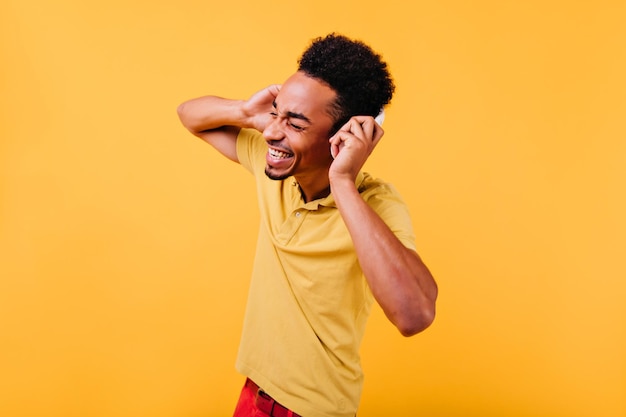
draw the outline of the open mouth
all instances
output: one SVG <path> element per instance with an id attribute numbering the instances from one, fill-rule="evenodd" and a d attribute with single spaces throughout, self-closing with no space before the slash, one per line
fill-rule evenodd
<path id="1" fill-rule="evenodd" d="M 275 149 L 273 148 L 268 148 L 268 153 L 271 158 L 278 160 L 292 158 L 293 154 Z"/>

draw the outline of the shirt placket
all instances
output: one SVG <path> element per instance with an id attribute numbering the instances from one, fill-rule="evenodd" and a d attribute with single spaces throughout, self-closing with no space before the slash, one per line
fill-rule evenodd
<path id="1" fill-rule="evenodd" d="M 293 237 L 300 227 L 304 221 L 308 213 L 308 210 L 302 207 L 298 207 L 290 213 L 290 214 L 283 223 L 280 228 L 279 232 L 276 237 L 283 244 L 287 244 Z"/>

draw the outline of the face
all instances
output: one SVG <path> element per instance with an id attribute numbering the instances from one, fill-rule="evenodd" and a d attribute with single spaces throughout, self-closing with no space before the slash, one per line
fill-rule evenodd
<path id="1" fill-rule="evenodd" d="M 282 86 L 275 100 L 272 114 L 273 120 L 266 128 L 263 133 L 268 145 L 268 152 L 266 156 L 266 174 L 272 179 L 284 179 L 293 175 L 300 181 L 312 182 L 317 179 L 327 181 L 328 177 L 328 169 L 332 161 L 329 142 L 329 133 L 334 121 L 329 113 L 330 107 L 336 97 L 336 93 L 330 87 L 315 79 L 311 78 L 300 72 L 296 72 Z"/>

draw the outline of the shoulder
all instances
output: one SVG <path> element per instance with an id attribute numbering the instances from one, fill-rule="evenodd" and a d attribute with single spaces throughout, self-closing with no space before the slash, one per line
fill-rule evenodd
<path id="1" fill-rule="evenodd" d="M 372 201 L 373 202 L 377 200 L 386 200 L 390 202 L 394 202 L 398 204 L 405 205 L 404 201 L 396 188 L 390 183 L 382 179 L 373 177 L 371 174 L 365 172 L 361 174 L 357 180 L 357 185 L 359 192 L 364 200 L 368 202 Z"/>
<path id="2" fill-rule="evenodd" d="M 249 171 L 254 172 L 256 167 L 260 164 L 264 164 L 265 154 L 268 149 L 262 134 L 258 131 L 253 129 L 241 129 L 237 137 L 236 150 L 239 162 Z"/>
<path id="3" fill-rule="evenodd" d="M 415 237 L 409 208 L 395 186 L 381 179 L 375 178 L 364 172 L 362 180 L 357 186 L 362 197 L 366 202 L 381 218 L 405 246 L 410 249 L 415 250 Z"/>

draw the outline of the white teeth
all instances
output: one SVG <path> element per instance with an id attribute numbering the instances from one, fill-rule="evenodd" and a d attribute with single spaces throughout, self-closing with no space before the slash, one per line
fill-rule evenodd
<path id="1" fill-rule="evenodd" d="M 277 158 L 281 159 L 290 157 L 292 155 L 275 149 L 269 148 L 269 153 L 273 158 Z"/>

